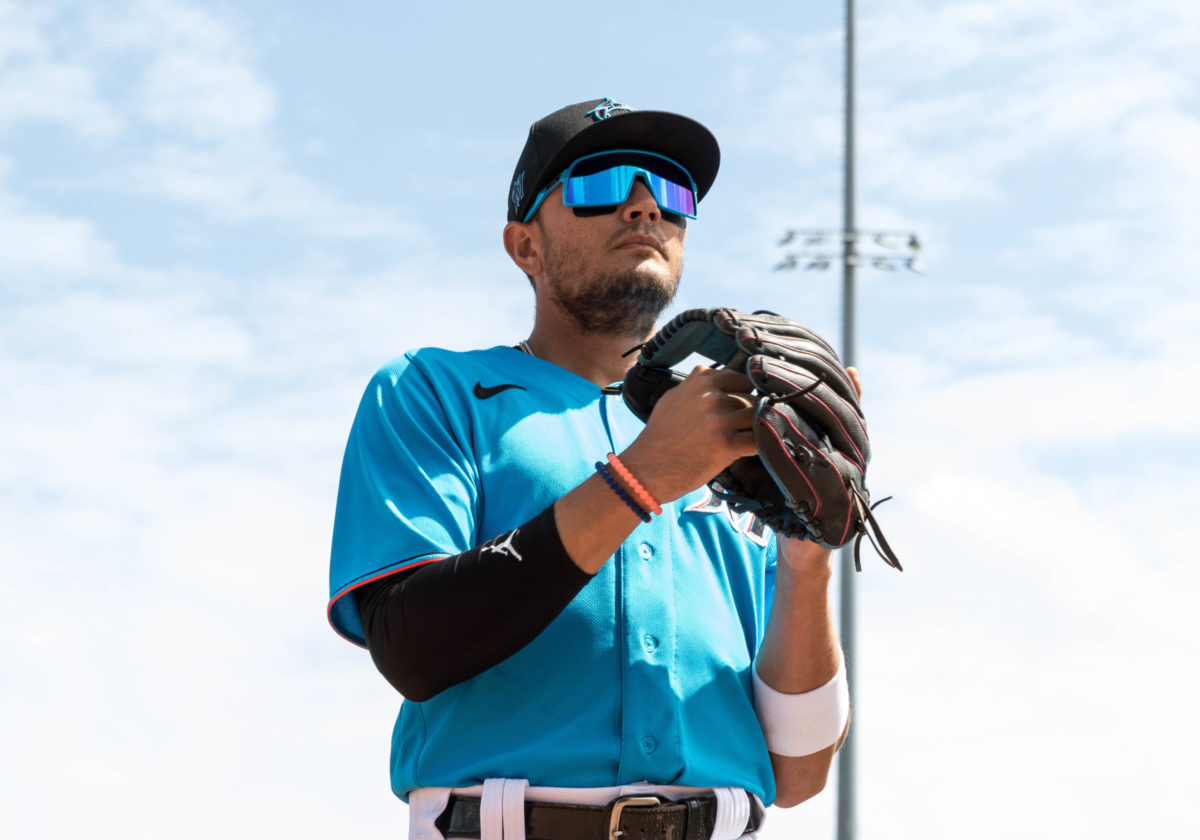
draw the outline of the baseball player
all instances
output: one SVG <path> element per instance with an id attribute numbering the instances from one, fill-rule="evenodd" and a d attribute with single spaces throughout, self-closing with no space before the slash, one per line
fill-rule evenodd
<path id="1" fill-rule="evenodd" d="M 704 484 L 739 457 L 755 454 L 749 379 L 732 371 L 699 367 L 661 399 L 644 425 L 612 390 L 633 362 L 627 351 L 647 340 L 679 284 L 686 230 L 718 173 L 719 145 L 705 126 L 678 114 L 638 110 L 605 98 L 567 106 L 534 123 L 509 185 L 504 248 L 533 286 L 536 306 L 532 332 L 516 344 L 456 353 L 432 347 L 411 351 L 381 368 L 367 387 L 353 424 L 342 467 L 332 547 L 329 619 L 341 636 L 368 648 L 378 670 L 404 697 L 392 739 L 391 781 L 395 794 L 409 803 L 411 838 L 754 837 L 768 804 L 790 807 L 820 791 L 848 725 L 848 694 L 828 601 L 831 552 L 809 541 L 777 539 L 750 515 L 734 515 Z"/>

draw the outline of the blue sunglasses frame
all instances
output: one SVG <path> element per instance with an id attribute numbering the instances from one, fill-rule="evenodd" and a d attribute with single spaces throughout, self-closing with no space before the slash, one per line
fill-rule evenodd
<path id="1" fill-rule="evenodd" d="M 660 208 L 665 212 L 693 219 L 698 218 L 695 210 L 688 212 L 668 206 L 664 201 L 667 187 L 688 190 L 691 195 L 693 208 L 698 208 L 699 199 L 695 182 L 686 168 L 671 158 L 655 153 L 637 149 L 611 149 L 578 158 L 569 165 L 557 178 L 538 193 L 522 222 L 528 223 L 548 196 L 560 185 L 564 187 L 563 205 L 571 207 L 617 206 L 627 200 L 635 181 L 641 178 Z M 622 162 L 578 178 L 582 179 L 604 174 L 611 177 L 613 173 L 624 179 L 613 193 L 606 194 L 603 201 L 571 200 L 567 194 L 568 183 L 576 167 L 583 162 L 606 156 L 625 155 L 630 154 L 660 159 L 668 163 L 689 179 L 687 184 L 678 184 L 674 179 L 640 166 Z"/>

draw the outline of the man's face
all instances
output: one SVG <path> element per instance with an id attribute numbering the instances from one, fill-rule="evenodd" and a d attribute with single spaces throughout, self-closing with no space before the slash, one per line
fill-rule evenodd
<path id="1" fill-rule="evenodd" d="M 658 317 L 674 297 L 680 280 L 686 230 L 683 218 L 672 215 L 666 218 L 644 183 L 636 181 L 626 201 L 608 213 L 602 208 L 569 208 L 562 205 L 561 186 L 548 196 L 532 222 L 541 230 L 545 282 L 552 301 L 575 320 L 582 331 L 643 337 L 652 330 Z"/>

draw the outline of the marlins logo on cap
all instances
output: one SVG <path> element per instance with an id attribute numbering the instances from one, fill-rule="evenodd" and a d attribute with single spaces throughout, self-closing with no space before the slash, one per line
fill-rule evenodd
<path id="1" fill-rule="evenodd" d="M 620 103 L 610 98 L 606 98 L 601 104 L 587 113 L 587 115 L 598 121 L 606 119 L 613 114 L 635 112 L 637 108 Z"/>

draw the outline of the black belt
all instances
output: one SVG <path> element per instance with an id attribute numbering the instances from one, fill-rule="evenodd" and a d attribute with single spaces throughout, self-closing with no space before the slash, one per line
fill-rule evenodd
<path id="1" fill-rule="evenodd" d="M 526 840 L 708 840 L 712 835 L 717 810 L 716 797 L 701 797 L 664 802 L 655 796 L 633 795 L 616 799 L 604 806 L 594 806 L 528 801 L 524 802 Z M 480 797 L 451 795 L 447 806 L 434 824 L 444 837 L 481 838 Z M 750 819 L 743 833 L 755 832 L 762 823 L 763 812 L 756 800 L 750 798 Z"/>

